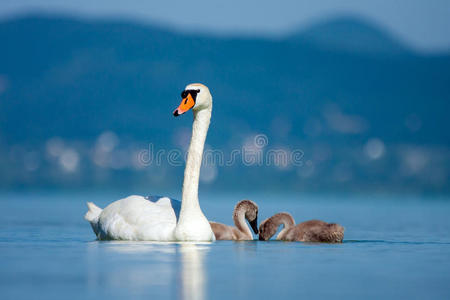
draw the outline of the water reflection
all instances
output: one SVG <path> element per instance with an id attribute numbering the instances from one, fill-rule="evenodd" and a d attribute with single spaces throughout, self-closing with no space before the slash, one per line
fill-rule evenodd
<path id="1" fill-rule="evenodd" d="M 87 251 L 87 279 L 88 294 L 93 296 L 101 291 L 103 285 L 111 286 L 125 290 L 131 289 L 136 295 L 146 295 L 165 291 L 165 293 L 181 299 L 207 299 L 206 291 L 207 279 L 204 262 L 206 253 L 211 249 L 208 243 L 172 243 L 138 242 L 126 242 L 120 241 L 100 242 L 96 241 L 88 244 Z"/>
<path id="2" fill-rule="evenodd" d="M 175 244 L 167 242 L 168 243 L 160 242 L 137 242 L 115 241 L 111 241 L 103 244 L 107 244 L 107 249 L 112 251 L 121 253 L 138 254 L 150 254 L 154 255 L 165 254 L 175 254 L 176 252 Z"/>
<path id="3" fill-rule="evenodd" d="M 160 297 L 162 293 L 174 296 L 176 292 L 173 287 L 176 276 L 177 250 L 177 245 L 172 243 L 132 242 L 117 241 L 101 242 L 96 241 L 88 244 L 88 267 L 87 271 L 88 285 L 88 294 L 93 297 L 101 292 L 104 286 L 114 287 L 115 290 L 132 291 L 134 295 L 141 297 L 148 295 L 155 297 Z"/>
<path id="4" fill-rule="evenodd" d="M 202 300 L 207 298 L 206 291 L 207 279 L 204 264 L 204 257 L 209 248 L 206 244 L 180 243 L 181 261 L 181 299 L 187 300 L 194 299 Z"/>

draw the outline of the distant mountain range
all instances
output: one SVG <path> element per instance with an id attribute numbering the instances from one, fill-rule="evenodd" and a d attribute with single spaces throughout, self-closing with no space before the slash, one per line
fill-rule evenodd
<path id="1" fill-rule="evenodd" d="M 340 17 L 331 20 L 325 23 L 321 23 L 315 24 L 298 33 L 293 35 L 290 39 L 297 39 L 304 43 L 312 43 L 319 47 L 334 51 L 347 51 L 353 53 L 361 53 L 368 54 L 372 53 L 375 55 L 386 54 L 391 55 L 396 54 L 401 55 L 411 52 L 388 32 L 381 29 L 365 20 L 354 17 Z"/>
<path id="2" fill-rule="evenodd" d="M 450 55 L 427 56 L 416 53 L 385 32 L 359 19 L 342 18 L 316 25 L 281 40 L 254 38 L 224 38 L 177 33 L 163 28 L 112 21 L 91 21 L 51 16 L 28 16 L 0 23 L 0 141 L 3 145 L 40 144 L 53 137 L 61 137 L 68 140 L 93 141 L 103 132 L 112 131 L 122 138 L 143 142 L 151 141 L 164 147 L 173 145 L 173 133 L 182 128 L 190 128 L 190 118 L 174 119 L 171 113 L 180 100 L 179 94 L 188 82 L 202 82 L 209 86 L 214 98 L 213 120 L 207 143 L 218 149 L 228 147 L 252 134 L 265 133 L 273 145 L 289 145 L 293 147 L 308 147 L 324 143 L 333 148 L 361 146 L 373 137 L 388 145 L 427 145 L 448 149 L 450 142 Z"/>

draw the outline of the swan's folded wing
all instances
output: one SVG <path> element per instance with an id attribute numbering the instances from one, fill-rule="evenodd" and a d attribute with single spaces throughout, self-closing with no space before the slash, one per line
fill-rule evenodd
<path id="1" fill-rule="evenodd" d="M 102 230 L 102 238 L 129 240 L 171 240 L 174 229 L 176 225 L 176 219 L 174 211 L 169 201 L 165 200 L 154 203 L 140 196 L 131 196 L 117 201 L 105 208 L 100 218 L 100 222 Z"/>
<path id="2" fill-rule="evenodd" d="M 145 197 L 145 199 L 155 203 L 159 203 L 161 201 L 166 202 L 168 198 L 168 200 L 169 200 L 176 217 L 177 221 L 179 219 L 179 215 L 181 210 L 181 201 L 169 197 L 165 197 L 156 195 L 150 195 Z"/>
<path id="3" fill-rule="evenodd" d="M 344 229 L 341 225 L 332 223 L 334 224 L 327 224 L 323 226 L 314 226 L 310 228 L 305 232 L 304 239 L 305 241 L 314 242 L 322 242 L 337 243 L 342 242 L 344 235 Z"/>

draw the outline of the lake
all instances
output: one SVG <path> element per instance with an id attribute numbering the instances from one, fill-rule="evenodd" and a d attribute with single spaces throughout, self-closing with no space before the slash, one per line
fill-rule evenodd
<path id="1" fill-rule="evenodd" d="M 280 298 L 328 299 L 334 297 L 349 299 L 450 299 L 450 200 L 444 197 L 390 196 L 337 196 L 263 194 L 247 195 L 259 205 L 259 222 L 279 211 L 289 211 L 298 222 L 315 218 L 342 224 L 346 230 L 343 244 L 311 244 L 295 242 L 263 241 L 199 243 L 97 242 L 89 224 L 83 218 L 86 209 L 85 201 L 93 201 L 101 207 L 124 196 L 118 193 L 61 193 L 4 192 L 0 194 L 0 299 L 122 299 L 126 297 L 136 299 L 259 299 Z M 230 224 L 233 207 L 244 195 L 201 195 L 200 199 L 203 210 L 209 219 Z"/>

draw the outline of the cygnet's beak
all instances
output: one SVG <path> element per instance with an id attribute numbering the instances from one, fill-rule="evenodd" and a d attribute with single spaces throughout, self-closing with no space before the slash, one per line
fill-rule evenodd
<path id="1" fill-rule="evenodd" d="M 258 229 L 257 216 L 253 221 L 249 221 L 249 223 L 255 234 L 258 234 Z"/>

